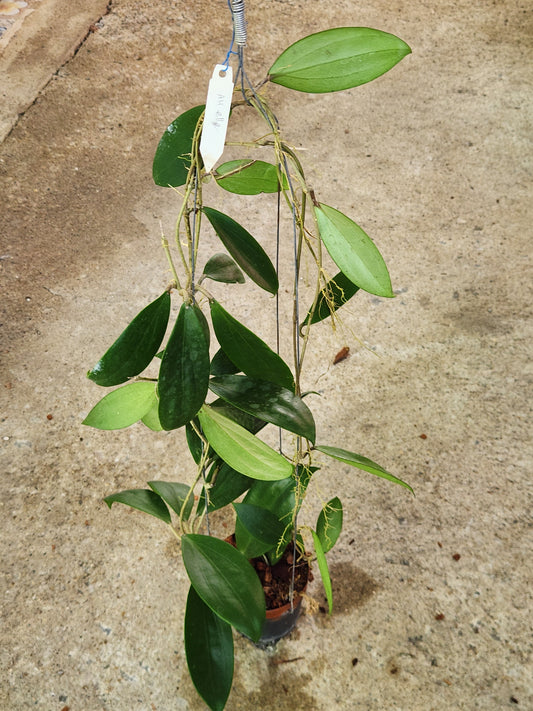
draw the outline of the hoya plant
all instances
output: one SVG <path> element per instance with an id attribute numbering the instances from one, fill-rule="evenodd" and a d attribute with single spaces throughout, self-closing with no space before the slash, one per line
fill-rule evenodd
<path id="1" fill-rule="evenodd" d="M 298 153 L 286 141 L 264 89 L 270 83 L 300 92 L 319 93 L 355 88 L 384 74 L 411 51 L 404 41 L 386 32 L 362 27 L 341 27 L 312 34 L 293 44 L 275 60 L 264 79 L 256 85 L 248 79 L 243 62 L 245 37 L 234 7 L 237 48 L 213 74 L 214 83 L 231 81 L 230 93 L 219 86 L 208 94 L 207 107 L 201 104 L 182 113 L 164 130 L 153 161 L 153 178 L 158 185 L 174 189 L 180 200 L 173 240 L 162 240 L 172 279 L 160 296 L 144 307 L 88 373 L 90 380 L 110 390 L 87 415 L 84 424 L 110 431 L 140 423 L 153 432 L 184 430 L 196 473 L 192 481 L 150 481 L 147 488 L 135 488 L 106 496 L 106 504 L 122 503 L 161 519 L 178 539 L 190 586 L 185 606 L 184 643 L 189 671 L 196 689 L 212 711 L 224 709 L 232 684 L 234 662 L 232 628 L 258 643 L 264 638 L 268 608 L 287 606 L 292 613 L 308 582 L 310 561 L 316 561 L 331 614 L 332 595 L 326 555 L 340 537 L 344 512 L 338 495 L 322 501 L 317 521 L 305 521 L 302 503 L 325 462 L 335 460 L 411 489 L 408 485 L 365 456 L 321 440 L 308 402 L 321 402 L 306 395 L 304 360 L 316 323 L 338 317 L 337 311 L 360 291 L 383 297 L 394 297 L 388 270 L 376 245 L 355 221 L 336 207 L 322 203 L 308 184 Z M 291 283 L 280 286 L 279 270 L 251 230 L 224 211 L 223 190 L 250 200 L 255 194 L 271 194 L 272 215 L 278 216 L 277 241 L 291 241 L 294 255 Z M 234 308 L 233 312 L 212 294 L 211 282 L 221 282 L 217 294 L 236 288 L 249 278 L 270 312 L 272 300 L 290 299 L 292 320 L 279 324 L 278 344 L 268 344 Z M 233 144 L 243 157 L 220 163 L 229 111 L 254 111 L 264 123 L 264 129 Z M 213 535 L 213 512 L 226 507 L 233 509 L 234 533 L 227 541 Z M 302 305 L 298 281 L 303 261 L 313 266 L 312 295 Z M 279 203 L 287 209 L 293 224 L 287 235 L 279 230 Z M 287 590 L 273 594 L 277 568 L 283 563 Z M 278 446 L 267 445 L 263 433 L 275 429 Z M 226 116 L 211 115 L 214 100 L 216 109 L 228 102 Z M 235 53 L 238 73 L 233 83 L 230 61 Z M 178 315 L 171 324 L 171 301 Z M 289 363 L 279 355 L 292 350 Z"/>

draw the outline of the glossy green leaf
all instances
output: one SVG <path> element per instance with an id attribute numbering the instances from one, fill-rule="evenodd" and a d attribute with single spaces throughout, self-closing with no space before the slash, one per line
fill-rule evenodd
<path id="1" fill-rule="evenodd" d="M 277 516 L 267 509 L 259 506 L 247 503 L 233 503 L 237 516 L 235 535 L 237 548 L 249 559 L 257 557 L 276 547 L 283 537 L 285 530 L 285 524 L 280 521 Z"/>
<path id="2" fill-rule="evenodd" d="M 255 480 L 248 477 L 236 471 L 224 462 L 220 463 L 216 463 L 210 473 L 210 481 L 211 485 L 208 491 L 209 506 L 208 509 L 209 512 L 217 510 L 233 502 L 246 491 L 247 491 Z M 198 506 L 199 512 L 204 511 L 205 501 L 205 493 L 203 492 L 200 498 Z"/>
<path id="3" fill-rule="evenodd" d="M 331 279 L 323 288 L 320 292 L 314 311 L 310 309 L 302 325 L 309 323 L 314 324 L 323 320 L 331 316 L 333 312 L 337 310 L 356 294 L 359 288 L 349 280 L 343 272 L 339 272 L 336 276 Z"/>
<path id="4" fill-rule="evenodd" d="M 204 334 L 205 340 L 207 344 L 208 350 L 210 345 L 210 329 L 208 321 L 199 305 L 197 303 L 193 303 L 192 308 L 196 316 Z"/>
<path id="5" fill-rule="evenodd" d="M 215 354 L 211 362 L 210 371 L 211 375 L 216 376 L 238 373 L 240 369 L 231 361 L 222 348 L 220 348 Z"/>
<path id="6" fill-rule="evenodd" d="M 194 418 L 204 401 L 208 388 L 210 362 L 209 357 L 209 345 L 206 341 L 205 326 L 203 322 L 203 314 L 199 317 L 198 308 L 184 303 L 181 307 L 177 320 L 166 347 L 160 367 L 158 388 L 159 398 L 159 418 L 164 429 L 169 430 L 181 427 Z"/>
<path id="7" fill-rule="evenodd" d="M 362 27 L 339 27 L 319 32 L 303 38 L 286 49 L 277 59 L 269 70 L 269 79 L 273 82 L 298 91 L 313 93 L 322 93 L 338 91 L 362 85 L 380 76 L 389 70 L 411 51 L 408 45 L 396 36 L 374 29 Z"/>
<path id="8" fill-rule="evenodd" d="M 295 489 L 296 483 L 293 477 L 276 481 L 255 481 L 244 499 L 244 503 L 262 507 L 269 510 L 286 526 L 291 522 L 293 512 L 295 505 Z"/>
<path id="9" fill-rule="evenodd" d="M 243 274 L 232 258 L 223 253 L 217 253 L 210 258 L 206 264 L 203 271 L 204 276 L 218 282 L 227 283 L 244 283 L 245 281 Z"/>
<path id="10" fill-rule="evenodd" d="M 154 183 L 164 187 L 179 187 L 186 182 L 191 163 L 192 142 L 198 121 L 206 106 L 202 105 L 190 109 L 179 116 L 168 126 L 159 142 L 154 158 L 152 171 Z"/>
<path id="11" fill-rule="evenodd" d="M 255 417 L 235 407 L 221 398 L 219 398 L 211 403 L 210 402 L 210 407 L 240 425 L 253 434 L 257 434 L 260 430 L 264 428 L 267 423 L 265 421 Z"/>
<path id="12" fill-rule="evenodd" d="M 279 185 L 278 171 L 275 165 L 259 160 L 242 159 L 227 162 L 219 166 L 215 177 L 219 185 L 229 192 L 244 195 L 256 195 L 262 193 L 278 193 Z M 285 178 L 284 183 L 287 188 L 287 182 Z"/>
<path id="13" fill-rule="evenodd" d="M 245 273 L 260 287 L 273 294 L 277 292 L 279 284 L 275 268 L 265 251 L 248 231 L 230 217 L 212 208 L 204 207 L 203 212 L 208 218 L 218 236 L 228 251 Z"/>
<path id="14" fill-rule="evenodd" d="M 181 516 L 183 510 L 183 517 L 184 521 L 189 519 L 194 503 L 194 496 L 192 492 L 189 497 L 190 486 L 176 482 L 150 481 L 148 484 L 154 492 L 172 508 L 178 516 Z M 187 502 L 184 509 L 183 507 L 185 502 Z"/>
<path id="15" fill-rule="evenodd" d="M 231 626 L 212 611 L 191 586 L 188 594 L 184 624 L 184 636 L 187 664 L 193 684 L 201 697 L 212 711 L 223 711 L 231 689 L 234 667 L 234 655 L 233 636 Z"/>
<path id="16" fill-rule="evenodd" d="M 170 310 L 170 296 L 169 292 L 165 292 L 143 309 L 132 321 L 92 369 L 87 373 L 87 377 L 102 386 L 111 386 L 120 384 L 142 372 L 149 364 L 155 355 L 164 337 L 168 322 Z"/>
<path id="17" fill-rule="evenodd" d="M 149 412 L 157 401 L 154 382 L 139 381 L 130 383 L 110 392 L 95 405 L 82 423 L 101 430 L 113 430 L 125 428 L 137 422 Z"/>
<path id="18" fill-rule="evenodd" d="M 273 383 L 243 375 L 226 375 L 210 379 L 209 387 L 214 393 L 236 407 L 252 415 L 305 438 L 313 442 L 315 438 L 315 425 L 312 413 L 302 399 L 289 390 Z"/>
<path id="19" fill-rule="evenodd" d="M 126 490 L 104 498 L 104 500 L 110 509 L 114 502 L 125 504 L 133 508 L 149 514 L 164 521 L 165 523 L 170 524 L 171 520 L 170 514 L 165 504 L 159 496 L 153 491 L 142 489 L 136 489 L 132 490 Z"/>
<path id="20" fill-rule="evenodd" d="M 212 300 L 210 304 L 212 321 L 217 339 L 221 347 L 233 363 L 248 376 L 275 383 L 290 390 L 294 390 L 294 381 L 290 369 L 280 356 L 271 350 L 269 346 L 251 331 L 225 311 L 218 302 Z"/>
<path id="21" fill-rule="evenodd" d="M 259 506 L 271 512 L 283 524 L 283 537 L 277 543 L 275 550 L 270 550 L 269 557 L 271 564 L 277 562 L 281 557 L 293 534 L 293 528 L 292 524 L 296 503 L 295 490 L 297 485 L 293 477 L 277 481 L 255 481 L 242 502 L 249 505 Z M 241 542 L 245 536 L 241 530 Z M 236 526 L 236 532 L 239 527 L 238 520 Z"/>
<path id="22" fill-rule="evenodd" d="M 344 214 L 328 206 L 322 204 L 314 208 L 320 236 L 333 260 L 350 281 L 369 293 L 385 297 L 394 297 L 389 274 L 383 258 L 370 238 L 359 226 Z"/>
<path id="23" fill-rule="evenodd" d="M 342 504 L 337 496 L 328 502 L 322 510 L 317 520 L 316 532 L 320 540 L 323 552 L 326 553 L 334 546 L 339 536 L 342 529 L 343 517 L 343 511 Z"/>
<path id="24" fill-rule="evenodd" d="M 413 489 L 406 483 L 391 474 L 374 462 L 367 458 L 358 454 L 342 449 L 334 447 L 322 445 L 316 445 L 315 449 L 331 457 L 349 465 L 358 468 L 402 486 L 406 488 L 413 493 Z"/>
<path id="25" fill-rule="evenodd" d="M 315 531 L 311 530 L 318 565 L 324 589 L 328 603 L 329 614 L 331 615 L 333 607 L 332 588 L 327 562 L 319 537 Z"/>
<path id="26" fill-rule="evenodd" d="M 261 583 L 253 568 L 245 557 L 235 548 L 227 542 L 208 536 L 196 534 L 187 534 L 182 536 L 182 554 L 186 570 L 194 589 L 206 604 L 220 617 L 235 628 L 255 641 L 259 639 L 265 618 L 265 599 Z"/>
<path id="27" fill-rule="evenodd" d="M 277 480 L 291 476 L 293 468 L 291 463 L 266 444 L 237 423 L 222 415 L 209 406 L 204 405 L 198 415 L 204 434 L 212 447 L 227 464 L 240 473 L 255 479 L 268 480 Z"/>

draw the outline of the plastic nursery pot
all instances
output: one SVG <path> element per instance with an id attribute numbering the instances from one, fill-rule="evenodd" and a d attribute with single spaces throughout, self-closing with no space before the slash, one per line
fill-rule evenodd
<path id="1" fill-rule="evenodd" d="M 258 648 L 265 648 L 276 643 L 291 632 L 295 626 L 300 615 L 302 602 L 302 596 L 295 592 L 292 609 L 290 602 L 281 607 L 272 609 L 267 609 L 266 613 L 266 617 L 261 636 L 256 645 Z"/>
<path id="2" fill-rule="evenodd" d="M 290 600 L 280 606 L 279 591 L 277 597 L 277 607 L 272 600 L 272 587 L 277 584 L 283 586 L 283 579 L 286 584 L 284 599 L 288 598 L 289 581 L 292 577 L 292 560 L 286 562 L 287 555 L 292 555 L 288 551 L 278 563 L 272 566 L 267 565 L 262 558 L 258 558 L 250 560 L 263 586 L 267 608 L 265 621 L 260 639 L 254 644 L 261 649 L 272 645 L 290 633 L 296 624 L 301 612 L 302 595 L 307 588 L 307 584 L 313 578 L 308 562 L 299 563 L 296 567 L 296 574 L 295 578 L 297 588 L 294 592 L 292 606 Z M 233 534 L 225 540 L 235 547 L 235 538 Z"/>

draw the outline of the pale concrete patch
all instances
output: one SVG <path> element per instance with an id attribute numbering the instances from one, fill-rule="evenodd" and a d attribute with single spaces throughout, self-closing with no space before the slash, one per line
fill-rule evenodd
<path id="1" fill-rule="evenodd" d="M 4 139 L 15 124 L 20 114 L 24 112 L 58 69 L 70 59 L 92 25 L 106 12 L 109 0 L 28 0 L 28 3 L 19 3 L 17 12 L 17 3 L 5 4 L 6 15 L 2 15 L 0 6 L 0 23 L 4 31 L 0 33 L 0 142 Z"/>

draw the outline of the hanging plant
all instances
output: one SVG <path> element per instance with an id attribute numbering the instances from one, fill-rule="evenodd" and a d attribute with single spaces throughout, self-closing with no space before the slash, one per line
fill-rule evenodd
<path id="1" fill-rule="evenodd" d="M 257 643 L 272 642 L 292 627 L 271 620 L 271 606 L 288 606 L 288 614 L 297 615 L 311 560 L 315 559 L 331 613 L 334 604 L 326 554 L 333 548 L 342 530 L 343 507 L 338 495 L 325 502 L 315 525 L 301 523 L 301 506 L 324 456 L 410 489 L 409 485 L 366 457 L 333 444 L 322 444 L 303 387 L 305 354 L 316 323 L 332 318 L 361 290 L 382 297 L 393 297 L 389 273 L 377 246 L 354 220 L 336 208 L 320 203 L 308 183 L 297 154 L 285 142 L 273 110 L 261 87 L 270 82 L 298 91 L 317 93 L 351 89 L 383 75 L 411 51 L 407 45 L 396 36 L 370 28 L 342 27 L 319 32 L 294 43 L 273 62 L 264 81 L 254 86 L 246 75 L 244 61 L 245 30 L 242 1 L 232 0 L 237 47 L 214 71 L 206 105 L 199 105 L 178 116 L 163 133 L 153 160 L 153 179 L 159 186 L 177 188 L 183 197 L 178 213 L 173 246 L 163 237 L 163 247 L 174 279 L 163 294 L 143 308 L 87 375 L 100 387 L 117 387 L 106 394 L 86 416 L 85 424 L 101 429 L 120 429 L 141 421 L 152 431 L 185 429 L 188 445 L 198 473 L 190 483 L 151 481 L 146 489 L 129 489 L 104 498 L 109 507 L 119 502 L 159 518 L 178 536 L 190 587 L 185 607 L 185 650 L 192 680 L 210 710 L 220 711 L 225 707 L 233 679 L 233 627 Z M 259 239 L 232 216 L 204 202 L 204 194 L 215 204 L 221 190 L 240 195 L 272 194 L 286 203 L 292 219 L 295 257 L 292 288 L 280 290 L 279 275 Z M 229 312 L 209 291 L 209 281 L 239 286 L 247 279 L 280 301 L 288 291 L 294 316 L 291 324 L 282 324 L 281 341 L 293 348 L 291 365 L 244 322 L 241 315 Z M 246 156 L 214 166 L 220 158 L 229 111 L 243 108 L 259 115 L 265 125 L 263 138 L 245 141 Z M 315 266 L 314 296 L 304 309 L 305 317 L 299 324 L 300 305 L 297 283 L 305 254 Z M 212 535 L 212 512 L 231 505 L 235 518 L 235 534 L 227 542 Z M 262 437 L 262 430 L 274 427 L 280 430 L 280 446 L 274 449 Z M 198 263 L 199 243 L 209 239 L 213 252 L 201 269 Z M 327 252 L 339 271 L 329 278 L 323 260 Z M 276 581 L 276 570 L 284 569 L 288 583 L 282 593 Z M 181 305 L 169 331 L 171 298 Z M 232 53 L 238 58 L 234 91 L 230 62 Z M 144 370 L 153 363 L 158 377 L 146 377 Z M 214 95 L 219 112 L 213 114 Z"/>

